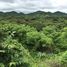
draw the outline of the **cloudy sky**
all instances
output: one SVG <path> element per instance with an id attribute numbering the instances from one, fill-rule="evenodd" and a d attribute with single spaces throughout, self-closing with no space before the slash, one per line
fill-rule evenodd
<path id="1" fill-rule="evenodd" d="M 41 10 L 44 11 L 52 11 L 50 12 L 58 11 L 67 12 L 67 0 L 0 0 L 0 11 L 12 11 L 23 12 L 27 13 Z"/>

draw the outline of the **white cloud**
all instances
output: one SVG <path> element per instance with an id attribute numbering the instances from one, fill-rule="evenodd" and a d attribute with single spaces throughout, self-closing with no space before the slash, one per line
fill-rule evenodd
<path id="1" fill-rule="evenodd" d="M 0 0 L 0 11 L 13 11 L 11 10 L 18 11 L 27 12 L 31 12 L 39 10 L 46 11 L 53 11 L 51 12 L 57 11 L 61 11 L 66 12 L 67 10 L 67 0 Z"/>

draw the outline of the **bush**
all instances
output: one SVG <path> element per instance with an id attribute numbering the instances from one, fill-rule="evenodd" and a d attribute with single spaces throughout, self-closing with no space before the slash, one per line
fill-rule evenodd
<path id="1" fill-rule="evenodd" d="M 62 64 L 62 66 L 67 67 L 67 51 L 66 51 L 61 55 L 60 59 Z"/>
<path id="2" fill-rule="evenodd" d="M 5 67 L 3 63 L 0 63 L 0 67 Z"/>

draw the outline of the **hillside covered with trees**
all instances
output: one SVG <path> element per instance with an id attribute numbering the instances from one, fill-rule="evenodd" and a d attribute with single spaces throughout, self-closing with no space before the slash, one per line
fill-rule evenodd
<path id="1" fill-rule="evenodd" d="M 0 67 L 67 67 L 67 14 L 65 13 L 60 12 L 58 11 L 54 13 L 49 12 L 45 12 L 39 11 L 33 13 L 27 14 L 25 14 L 21 12 L 19 13 L 13 11 L 11 12 L 0 12 Z"/>

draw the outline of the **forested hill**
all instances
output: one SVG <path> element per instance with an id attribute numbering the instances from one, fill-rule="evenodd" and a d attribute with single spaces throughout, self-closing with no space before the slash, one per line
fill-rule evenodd
<path id="1" fill-rule="evenodd" d="M 0 12 L 0 67 L 67 67 L 67 14 L 65 13 L 59 12 L 59 11 L 54 13 L 48 12 L 37 11 L 37 12 L 27 14 L 21 13 L 23 12 L 18 13 L 14 11 L 10 12 L 3 13 L 5 12 Z"/>
<path id="2" fill-rule="evenodd" d="M 42 15 L 47 16 L 47 15 L 51 17 L 53 16 L 54 17 L 60 17 L 58 16 L 63 17 L 67 17 L 67 14 L 59 11 L 53 13 L 51 12 L 47 12 L 39 11 L 27 14 L 25 14 L 21 12 L 17 13 L 19 12 L 12 11 L 10 12 L 0 12 L 0 16 L 5 16 L 3 15 L 10 16 L 8 15 L 12 16 L 16 16 L 20 15 L 18 16 L 25 15 L 32 15 L 30 16 L 36 15 L 34 16 L 38 15 Z"/>
<path id="3" fill-rule="evenodd" d="M 54 25 L 61 28 L 67 25 L 67 14 L 65 13 L 60 12 L 58 11 L 54 13 L 48 12 L 39 11 L 32 13 L 27 14 L 21 13 L 23 12 L 18 13 L 14 11 L 10 12 L 0 12 L 0 21 L 2 22 L 6 22 L 6 21 L 10 23 L 13 23 L 11 22 L 16 23 L 14 22 L 21 24 L 26 24 L 34 27 L 38 30 L 40 30 L 45 26 L 50 25 Z"/>
<path id="4" fill-rule="evenodd" d="M 34 14 L 35 16 L 38 15 L 42 15 L 46 17 L 48 16 L 49 17 L 67 17 L 67 14 L 59 11 L 53 13 L 49 12 L 38 11 L 36 12 L 28 14 L 33 16 Z"/>

